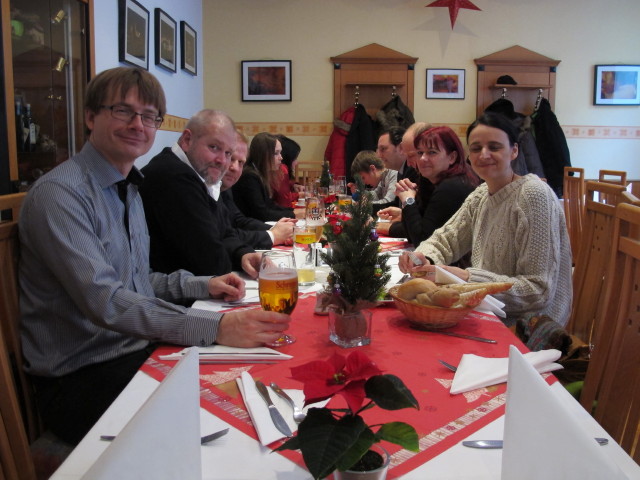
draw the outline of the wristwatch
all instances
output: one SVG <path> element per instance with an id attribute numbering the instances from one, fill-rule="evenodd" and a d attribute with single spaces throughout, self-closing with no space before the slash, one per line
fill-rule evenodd
<path id="1" fill-rule="evenodd" d="M 410 205 L 414 205 L 415 203 L 415 198 L 413 197 L 408 197 L 402 204 L 402 208 L 403 208 Z"/>

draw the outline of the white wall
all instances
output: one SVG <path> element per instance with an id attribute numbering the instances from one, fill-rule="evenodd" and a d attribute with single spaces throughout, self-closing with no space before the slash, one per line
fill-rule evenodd
<path id="1" fill-rule="evenodd" d="M 640 177 L 640 107 L 592 106 L 594 65 L 614 63 L 640 64 L 640 0 L 472 0 L 482 11 L 460 9 L 455 27 L 452 31 L 447 8 L 426 8 L 428 0 L 202 0 L 205 46 L 205 106 L 227 110 L 237 122 L 331 122 L 333 105 L 333 68 L 328 58 L 375 42 L 419 59 L 415 74 L 415 118 L 420 121 L 464 125 L 474 120 L 476 97 L 476 67 L 473 60 L 517 44 L 559 61 L 555 111 L 561 126 L 594 127 L 597 135 L 590 136 L 587 130 L 567 136 L 574 166 L 585 167 L 587 178 L 595 178 L 599 168 L 627 170 L 631 179 Z M 244 103 L 240 100 L 240 61 L 262 59 L 292 59 L 292 102 Z M 426 68 L 453 68 L 466 70 L 466 98 L 462 100 L 425 100 Z M 327 136 L 294 136 L 303 147 L 301 161 L 322 159 Z M 633 127 L 630 139 L 622 139 L 601 127 Z"/>
<path id="2" fill-rule="evenodd" d="M 149 71 L 157 77 L 163 86 L 167 100 L 167 110 L 170 115 L 188 118 L 203 107 L 203 60 L 202 9 L 201 0 L 141 0 L 140 2 L 149 12 Z M 95 56 L 96 73 L 111 68 L 124 65 L 118 61 L 118 0 L 94 0 Z M 177 72 L 173 73 L 156 66 L 154 61 L 155 49 L 153 42 L 154 36 L 154 8 L 160 8 L 177 22 L 178 35 L 177 44 Z M 180 69 L 180 50 L 179 21 L 186 21 L 197 33 L 198 75 L 194 76 Z M 154 145 L 148 154 L 138 160 L 135 166 L 142 167 L 156 154 L 166 146 L 171 145 L 178 137 L 180 133 L 159 130 Z"/>

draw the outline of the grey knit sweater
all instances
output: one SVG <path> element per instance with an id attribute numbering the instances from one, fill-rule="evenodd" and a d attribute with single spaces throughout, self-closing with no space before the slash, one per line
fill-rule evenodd
<path id="1" fill-rule="evenodd" d="M 553 191 L 535 175 L 529 174 L 507 185 L 493 195 L 489 195 L 487 185 L 483 184 L 470 194 L 461 207 L 447 223 L 416 248 L 437 264 L 451 264 L 468 252 L 472 252 L 469 282 L 514 282 L 513 288 L 495 297 L 506 303 L 507 323 L 511 325 L 517 318 L 539 313 L 547 314 L 561 325 L 566 325 L 570 315 L 572 299 L 572 279 L 571 250 L 563 211 Z"/>

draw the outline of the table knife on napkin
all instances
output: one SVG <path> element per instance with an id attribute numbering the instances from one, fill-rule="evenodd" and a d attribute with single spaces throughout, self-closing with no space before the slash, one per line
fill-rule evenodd
<path id="1" fill-rule="evenodd" d="M 256 388 L 258 392 L 267 404 L 270 415 L 273 422 L 277 429 L 287 437 L 292 437 L 292 432 L 284 419 L 273 403 L 268 392 L 267 388 L 263 382 L 259 381 L 255 381 Z"/>

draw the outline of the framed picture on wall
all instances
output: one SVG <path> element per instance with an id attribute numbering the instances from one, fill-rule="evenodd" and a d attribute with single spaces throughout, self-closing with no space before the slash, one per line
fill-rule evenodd
<path id="1" fill-rule="evenodd" d="M 176 51 L 177 25 L 176 21 L 160 8 L 155 8 L 155 15 L 154 29 L 155 33 L 155 64 L 172 72 L 176 72 Z"/>
<path id="2" fill-rule="evenodd" d="M 291 92 L 291 60 L 267 61 L 257 61 L 242 61 L 241 73 L 242 75 L 242 101 L 291 101 L 292 97 Z"/>
<path id="3" fill-rule="evenodd" d="M 197 33 L 186 21 L 181 21 L 180 24 L 181 50 L 181 68 L 186 71 L 194 75 L 197 75 Z"/>
<path id="4" fill-rule="evenodd" d="M 640 65 L 595 65 L 594 94 L 594 105 L 640 105 Z"/>
<path id="5" fill-rule="evenodd" d="M 143 68 L 148 70 L 148 53 L 149 11 L 140 4 L 134 0 L 119 0 L 119 14 L 118 18 L 119 30 L 119 61 Z"/>
<path id="6" fill-rule="evenodd" d="M 465 69 L 426 69 L 426 99 L 465 99 Z"/>

